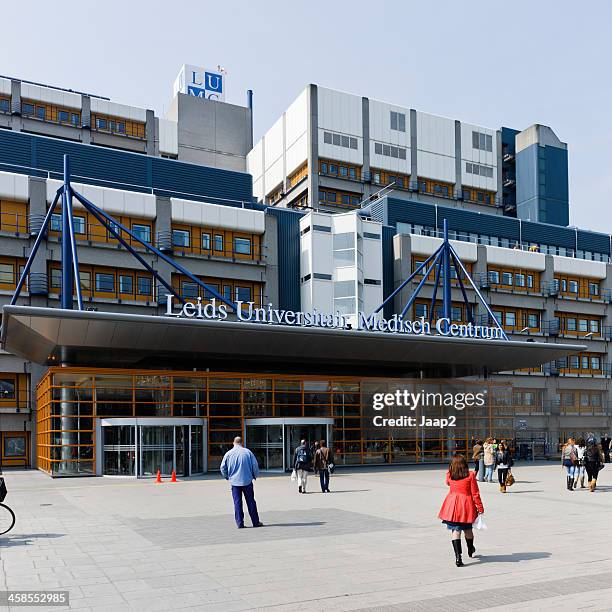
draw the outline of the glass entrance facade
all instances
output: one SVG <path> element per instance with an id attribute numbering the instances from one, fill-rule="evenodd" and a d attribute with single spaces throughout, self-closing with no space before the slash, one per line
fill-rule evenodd
<path id="1" fill-rule="evenodd" d="M 301 419 L 310 422 L 330 420 L 334 454 L 338 465 L 399 463 L 421 463 L 445 461 L 455 451 L 468 452 L 476 439 L 488 435 L 514 440 L 518 419 L 524 409 L 514 408 L 512 386 L 504 382 L 453 380 L 425 380 L 358 377 L 163 371 L 51 367 L 37 387 L 37 432 L 38 468 L 57 476 L 101 473 L 107 468 L 120 474 L 133 469 L 132 461 L 138 462 L 143 474 L 159 469 L 169 471 L 174 464 L 178 473 L 185 473 L 189 464 L 193 474 L 204 468 L 202 456 L 206 457 L 208 469 L 217 469 L 225 452 L 230 449 L 234 437 L 247 435 L 247 442 L 268 469 L 282 469 L 300 438 L 323 437 L 319 432 L 270 426 L 250 432 L 246 428 L 260 419 Z M 430 426 L 400 427 L 374 425 L 373 397 L 377 394 L 406 389 L 410 391 L 447 392 L 485 392 L 486 402 L 481 406 L 456 411 L 456 427 Z M 147 418 L 147 426 L 159 423 L 154 429 L 131 432 L 122 428 L 103 440 L 95 437 L 99 421 L 110 418 L 126 422 Z M 189 432 L 177 427 L 166 429 L 163 419 L 198 417 L 207 422 L 207 430 Z M 432 419 L 447 416 L 449 408 L 421 407 L 414 414 Z M 406 412 L 387 407 L 375 414 L 384 417 L 393 417 Z M 97 444 L 109 445 L 108 459 L 97 451 Z M 194 448 L 204 449 L 204 454 L 193 453 Z M 192 453 L 186 453 L 189 440 Z"/>

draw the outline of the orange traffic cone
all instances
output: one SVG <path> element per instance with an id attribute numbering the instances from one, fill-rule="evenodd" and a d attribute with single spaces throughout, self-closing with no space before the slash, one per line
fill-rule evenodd
<path id="1" fill-rule="evenodd" d="M 158 483 L 162 483 L 161 474 L 160 470 L 158 468 L 156 480 L 155 482 Z"/>
<path id="2" fill-rule="evenodd" d="M 177 482 L 176 473 L 174 469 L 173 468 L 171 478 L 171 482 Z"/>

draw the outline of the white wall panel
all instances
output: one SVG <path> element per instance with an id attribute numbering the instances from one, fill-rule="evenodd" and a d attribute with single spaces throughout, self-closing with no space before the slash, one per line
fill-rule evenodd
<path id="1" fill-rule="evenodd" d="M 442 239 L 433 237 L 415 234 L 411 234 L 411 253 L 418 255 L 431 255 L 442 243 Z M 477 262 L 477 245 L 473 243 L 460 241 L 451 240 L 450 242 L 462 261 L 473 262 Z"/>
<path id="2" fill-rule="evenodd" d="M 308 100 L 308 89 L 307 87 L 289 107 L 285 113 L 286 136 L 285 140 L 287 149 L 307 132 L 308 122 L 307 106 Z"/>
<path id="3" fill-rule="evenodd" d="M 177 122 L 160 118 L 159 121 L 159 148 L 161 152 L 174 155 L 178 155 L 178 139 Z"/>
<path id="4" fill-rule="evenodd" d="M 553 262 L 554 272 L 557 273 L 589 278 L 602 279 L 606 279 L 606 264 L 602 262 L 589 261 L 581 259 L 559 256 L 553 256 Z"/>
<path id="5" fill-rule="evenodd" d="M 455 183 L 455 158 L 419 150 L 417 159 L 418 171 L 418 176 L 442 181 L 451 183 Z"/>
<path id="6" fill-rule="evenodd" d="M 375 141 L 371 140 L 370 143 L 370 164 L 371 168 L 387 170 L 395 172 L 409 175 L 411 170 L 411 149 L 406 147 L 406 160 L 382 155 L 375 152 Z"/>
<path id="7" fill-rule="evenodd" d="M 484 127 L 471 124 L 461 124 L 462 184 L 492 191 L 497 191 L 497 146 L 496 131 Z M 473 147 L 473 141 L 472 134 L 474 131 L 491 136 L 492 142 L 492 152 L 485 151 Z M 466 172 L 466 162 L 481 164 L 493 168 L 493 177 L 488 177 Z"/>
<path id="8" fill-rule="evenodd" d="M 265 212 L 239 208 L 175 198 L 171 198 L 172 210 L 172 220 L 180 223 L 243 231 L 249 233 L 263 234 L 265 229 Z"/>
<path id="9" fill-rule="evenodd" d="M 327 313 L 333 313 L 333 285 L 332 281 L 313 279 L 312 284 L 313 307 L 316 307 L 319 311 Z"/>
<path id="10" fill-rule="evenodd" d="M 417 144 L 419 151 L 427 151 L 441 155 L 447 155 L 454 159 L 455 153 L 455 124 L 454 120 L 449 119 L 420 112 L 417 112 Z"/>
<path id="11" fill-rule="evenodd" d="M 358 165 L 363 165 L 363 137 L 357 137 L 358 144 L 356 149 L 352 149 L 344 147 L 338 145 L 328 144 L 324 142 L 324 130 L 319 128 L 319 136 L 318 140 L 319 154 L 319 158 L 328 158 Z"/>
<path id="12" fill-rule="evenodd" d="M 301 166 L 307 161 L 308 149 L 308 143 L 307 134 L 303 133 L 300 137 L 287 147 L 286 154 L 286 172 L 288 176 L 290 174 L 295 170 Z"/>
<path id="13" fill-rule="evenodd" d="M 516 249 L 511 249 L 500 247 L 486 246 L 487 264 L 528 270 L 541 271 L 545 271 L 545 255 L 541 253 L 529 252 Z"/>
<path id="14" fill-rule="evenodd" d="M 264 157 L 266 170 L 275 164 L 280 159 L 282 159 L 284 149 L 283 136 L 283 120 L 281 116 L 275 123 L 266 134 L 264 140 L 264 144 L 265 152 Z M 266 180 L 266 187 L 271 188 L 273 184 L 269 184 Z"/>
<path id="15" fill-rule="evenodd" d="M 397 145 L 405 147 L 409 147 L 410 143 L 410 110 L 406 108 L 389 104 L 375 100 L 369 100 L 369 113 L 370 139 L 385 143 Z M 391 122 L 390 115 L 391 111 L 403 114 L 405 117 L 405 132 L 391 129 Z"/>
<path id="16" fill-rule="evenodd" d="M 263 177 L 253 180 L 253 196 L 259 201 L 263 201 L 264 197 L 263 184 Z"/>
<path id="17" fill-rule="evenodd" d="M 29 99 L 39 101 L 58 106 L 62 106 L 75 109 L 81 109 L 81 95 L 69 92 L 54 89 L 22 82 L 21 85 L 21 95 L 22 99 Z"/>
<path id="18" fill-rule="evenodd" d="M 271 165 L 267 165 L 267 157 L 266 160 L 266 164 L 267 168 L 265 174 L 265 186 L 267 193 L 269 193 L 281 184 L 285 178 L 283 174 L 283 162 L 282 157 Z"/>
<path id="19" fill-rule="evenodd" d="M 259 140 L 255 145 L 251 151 L 247 155 L 247 172 L 252 175 L 254 179 L 260 178 L 263 174 L 263 140 Z"/>
<path id="20" fill-rule="evenodd" d="M 4 172 L 0 172 L 0 199 L 16 201 L 27 201 L 29 197 L 28 176 L 21 174 Z"/>
<path id="21" fill-rule="evenodd" d="M 72 187 L 99 208 L 112 215 L 123 215 L 149 219 L 154 219 L 156 215 L 156 199 L 153 195 L 82 184 L 73 182 Z M 47 191 L 47 201 L 51 203 L 58 188 L 63 184 L 59 180 L 47 179 L 46 183 Z M 79 209 L 84 207 L 73 197 L 73 207 Z"/>
<path id="22" fill-rule="evenodd" d="M 99 98 L 91 97 L 91 113 L 97 113 L 142 122 L 146 122 L 146 109 L 120 104 Z"/>
<path id="23" fill-rule="evenodd" d="M 359 96 L 322 87 L 318 87 L 318 120 L 319 128 L 327 129 L 349 135 L 358 136 L 363 136 L 362 129 L 362 98 Z"/>
<path id="24" fill-rule="evenodd" d="M 0 78 L 0 94 L 11 95 L 11 80 L 9 79 L 4 78 Z"/>

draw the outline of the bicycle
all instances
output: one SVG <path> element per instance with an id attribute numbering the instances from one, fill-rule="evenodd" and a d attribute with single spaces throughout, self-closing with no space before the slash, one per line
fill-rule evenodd
<path id="1" fill-rule="evenodd" d="M 3 503 L 0 503 L 0 535 L 3 535 L 7 533 L 14 527 L 16 519 L 15 514 L 11 508 Z"/>

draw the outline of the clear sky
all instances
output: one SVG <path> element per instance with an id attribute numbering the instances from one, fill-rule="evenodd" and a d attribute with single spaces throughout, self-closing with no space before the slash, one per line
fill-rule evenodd
<path id="1" fill-rule="evenodd" d="M 96 93 L 124 103 L 151 108 L 162 115 L 171 98 L 173 81 L 182 63 L 215 67 L 220 63 L 228 72 L 227 101 L 246 105 L 246 89 L 254 89 L 256 140 L 307 84 L 311 82 L 494 128 L 505 126 L 522 129 L 534 123 L 548 124 L 569 147 L 571 224 L 612 233 L 612 135 L 609 118 L 612 111 L 611 37 L 612 3 L 602 0 L 581 3 L 564 0 L 496 0 L 346 1 L 292 0 L 210 1 L 107 0 L 103 2 L 64 0 L 60 2 L 3 2 L 0 42 L 0 74 Z"/>

